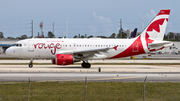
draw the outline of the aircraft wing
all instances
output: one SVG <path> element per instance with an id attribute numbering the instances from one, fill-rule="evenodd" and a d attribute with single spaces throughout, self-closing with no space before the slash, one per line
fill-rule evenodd
<path id="1" fill-rule="evenodd" d="M 99 54 L 101 52 L 106 52 L 111 49 L 113 49 L 117 50 L 117 47 L 119 46 L 116 46 L 114 47 L 101 48 L 95 49 L 82 50 L 67 52 L 61 52 L 61 54 L 73 54 L 75 58 L 82 58 L 80 59 L 90 57 L 96 55 L 94 54 Z"/>
<path id="2" fill-rule="evenodd" d="M 80 54 L 84 53 L 88 53 L 86 52 L 90 53 L 89 52 L 97 53 L 101 52 L 105 52 L 110 49 L 114 49 L 117 50 L 117 46 L 109 48 L 104 48 L 94 49 L 86 50 L 78 51 L 74 51 L 73 54 L 77 54 L 82 53 Z"/>

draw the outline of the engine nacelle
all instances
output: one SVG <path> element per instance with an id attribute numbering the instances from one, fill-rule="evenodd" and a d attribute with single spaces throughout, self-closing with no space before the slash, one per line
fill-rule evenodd
<path id="1" fill-rule="evenodd" d="M 62 65 L 66 65 L 73 64 L 73 55 L 69 54 L 56 54 L 56 59 L 52 59 L 52 64 Z"/>

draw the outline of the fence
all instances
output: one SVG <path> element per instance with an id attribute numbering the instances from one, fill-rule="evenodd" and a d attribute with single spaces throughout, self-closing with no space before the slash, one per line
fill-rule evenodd
<path id="1" fill-rule="evenodd" d="M 143 100 L 178 100 L 180 99 L 179 92 L 180 83 L 160 82 L 146 82 L 146 76 L 143 82 L 107 82 L 98 81 L 92 82 L 94 81 L 88 81 L 88 77 L 85 77 L 85 82 L 62 82 L 54 81 L 56 82 L 51 81 L 43 82 L 36 82 L 32 81 L 26 82 L 1 82 L 0 85 L 0 101 L 23 101 L 50 100 L 68 100 L 89 101 L 94 100 L 98 101 L 111 100 L 122 100 L 120 101 Z"/>

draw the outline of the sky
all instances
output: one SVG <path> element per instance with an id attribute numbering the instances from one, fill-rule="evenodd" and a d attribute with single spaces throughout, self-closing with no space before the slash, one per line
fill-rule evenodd
<path id="1" fill-rule="evenodd" d="M 180 8 L 179 3 L 180 5 L 180 0 L 172 0 L 174 1 L 166 0 L 0 0 L 0 32 L 3 32 L 5 37 L 19 37 L 22 35 L 26 34 L 27 36 L 31 36 L 31 22 L 33 19 L 33 33 L 36 37 L 41 30 L 39 26 L 41 21 L 43 21 L 43 28 L 44 36 L 47 37 L 48 31 L 53 31 L 53 22 L 54 24 L 54 33 L 56 37 L 60 37 L 65 36 L 67 23 L 68 21 L 68 38 L 71 38 L 78 34 L 83 35 L 87 34 L 87 36 L 93 35 L 94 36 L 109 36 L 113 33 L 118 33 L 120 28 L 120 19 L 122 19 L 122 27 L 125 31 L 129 29 L 133 31 L 136 28 L 138 28 L 138 32 L 142 32 L 143 28 L 147 26 L 155 16 L 161 9 L 171 9 L 168 25 L 165 33 L 172 32 L 180 33 Z M 142 26 L 144 22 L 144 27 Z"/>

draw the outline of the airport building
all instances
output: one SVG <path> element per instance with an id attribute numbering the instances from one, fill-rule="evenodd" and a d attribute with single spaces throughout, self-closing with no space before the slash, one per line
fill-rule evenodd
<path id="1" fill-rule="evenodd" d="M 8 39 L 0 38 L 0 54 L 5 52 L 6 49 L 14 44 L 18 41 L 20 40 L 14 40 Z"/>

